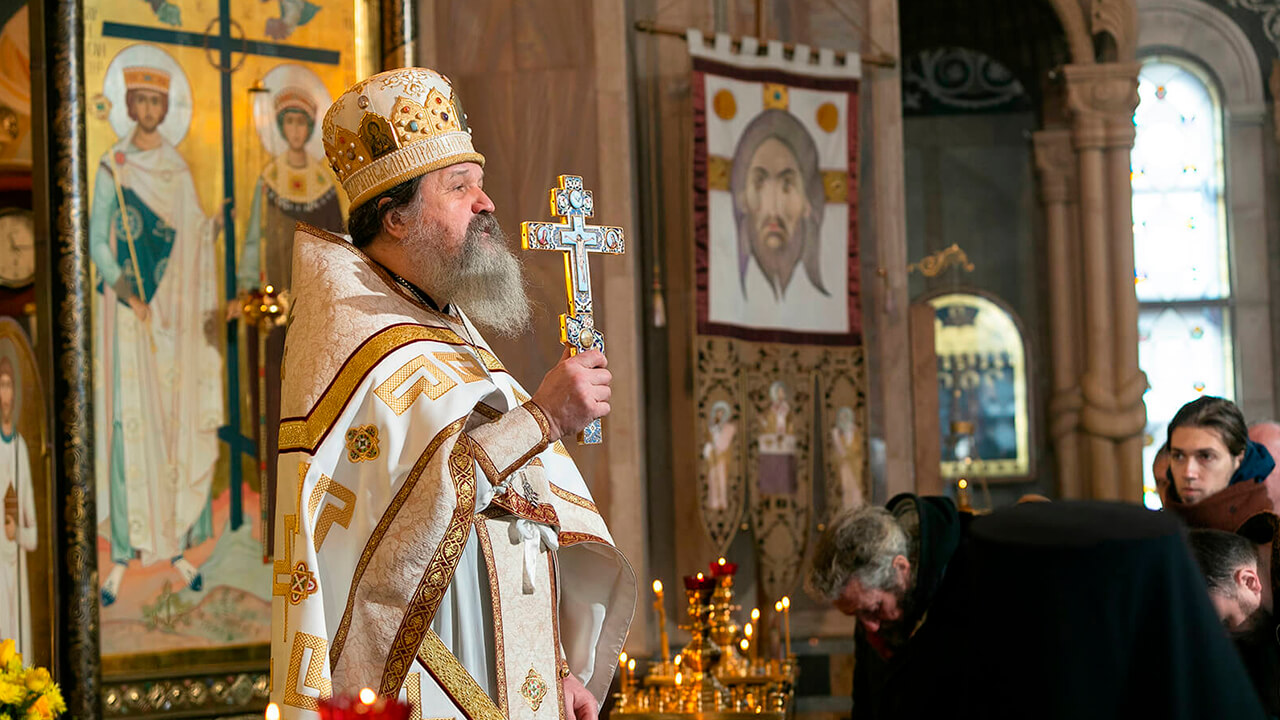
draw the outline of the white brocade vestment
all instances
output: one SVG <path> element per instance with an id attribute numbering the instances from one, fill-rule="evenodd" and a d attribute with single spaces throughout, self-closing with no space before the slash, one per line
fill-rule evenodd
<path id="1" fill-rule="evenodd" d="M 635 576 L 612 542 L 583 479 L 561 444 L 549 441 L 546 419 L 465 318 L 426 308 L 345 239 L 300 223 L 294 245 L 293 306 L 284 360 L 273 595 L 272 696 L 286 718 L 315 718 L 318 699 L 367 687 L 413 704 L 415 718 L 556 720 L 564 717 L 559 658 L 603 702 L 635 607 Z"/>

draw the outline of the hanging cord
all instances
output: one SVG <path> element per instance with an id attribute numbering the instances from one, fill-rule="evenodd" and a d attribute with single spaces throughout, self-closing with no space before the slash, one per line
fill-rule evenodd
<path id="1" fill-rule="evenodd" d="M 657 48 L 658 38 L 653 38 L 649 45 L 649 56 L 648 60 L 650 75 L 646 90 L 648 98 L 648 106 L 646 110 L 646 121 L 649 143 L 647 184 L 649 193 L 648 211 L 652 270 L 651 298 L 652 302 L 652 320 L 654 328 L 664 328 L 667 324 L 662 271 L 661 267 L 663 256 L 659 239 L 661 237 L 660 216 L 657 210 L 659 204 L 657 174 L 657 156 L 661 149 L 657 139 L 657 121 L 659 96 L 657 92 L 657 87 L 660 81 Z"/>

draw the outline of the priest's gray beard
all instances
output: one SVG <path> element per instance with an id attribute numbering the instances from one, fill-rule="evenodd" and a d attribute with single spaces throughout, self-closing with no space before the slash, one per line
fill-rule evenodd
<path id="1" fill-rule="evenodd" d="M 406 239 L 417 252 L 413 256 L 419 281 L 437 303 L 454 305 L 462 309 L 473 322 L 504 337 L 515 337 L 527 332 L 531 323 L 530 307 L 522 265 L 506 245 L 508 238 L 491 212 L 481 212 L 469 224 L 460 247 L 448 249 L 448 231 L 442 224 L 426 223 L 414 226 Z"/>

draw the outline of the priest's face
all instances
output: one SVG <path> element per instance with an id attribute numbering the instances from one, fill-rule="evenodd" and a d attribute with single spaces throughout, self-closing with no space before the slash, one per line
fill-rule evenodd
<path id="1" fill-rule="evenodd" d="M 483 189 L 483 170 L 478 164 L 467 162 L 437 170 L 425 175 L 410 211 L 416 214 L 417 220 L 404 240 L 413 250 L 418 279 L 437 302 L 457 305 L 475 322 L 506 336 L 516 336 L 527 330 L 530 322 L 529 304 L 521 265 L 507 245 L 507 237 L 493 214 L 494 205 Z"/>
<path id="2" fill-rule="evenodd" d="M 850 579 L 833 604 L 842 613 L 857 618 L 867 631 L 879 635 L 893 645 L 905 642 L 907 634 L 901 624 L 908 611 L 908 596 L 911 590 L 910 560 L 900 555 L 894 558 L 891 582 L 887 588 L 868 588 L 855 576 Z"/>
<path id="3" fill-rule="evenodd" d="M 1189 426 L 1175 428 L 1170 438 L 1170 468 L 1179 497 L 1185 503 L 1194 504 L 1226 488 L 1243 458 L 1230 453 L 1218 432 L 1210 428 Z"/>

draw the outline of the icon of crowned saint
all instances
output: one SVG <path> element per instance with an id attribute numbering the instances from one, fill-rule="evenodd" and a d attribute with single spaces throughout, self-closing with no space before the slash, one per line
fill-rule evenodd
<path id="1" fill-rule="evenodd" d="M 112 567 L 100 591 L 104 606 L 116 602 L 128 563 L 136 557 L 144 566 L 163 561 L 171 563 L 185 585 L 198 592 L 204 584 L 198 568 L 186 559 L 185 550 L 213 536 L 210 494 L 218 452 L 217 428 L 223 423 L 222 359 L 211 332 L 219 306 L 214 241 L 222 226 L 222 215 L 205 216 L 188 163 L 165 134 L 176 63 L 161 49 L 143 45 L 124 50 L 157 62 L 120 67 L 129 121 L 119 140 L 102 156 L 96 172 L 90 220 L 90 252 L 102 295 L 95 339 L 102 362 L 95 402 L 102 472 L 109 473 L 109 510 Z M 165 60 L 172 64 L 172 70 L 159 66 Z"/>

